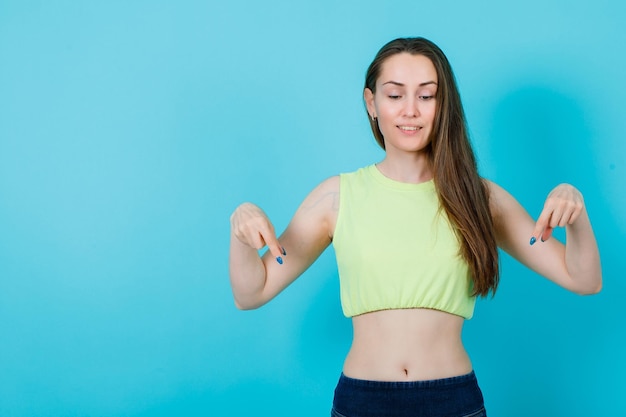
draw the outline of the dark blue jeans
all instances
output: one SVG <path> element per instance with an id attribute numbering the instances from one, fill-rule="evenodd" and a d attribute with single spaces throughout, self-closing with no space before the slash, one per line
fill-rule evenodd
<path id="1" fill-rule="evenodd" d="M 442 379 L 425 381 L 398 382 L 369 381 L 350 378 L 342 374 L 336 388 L 331 417 L 486 417 L 482 393 L 478 385 L 474 372 L 470 374 Z"/>

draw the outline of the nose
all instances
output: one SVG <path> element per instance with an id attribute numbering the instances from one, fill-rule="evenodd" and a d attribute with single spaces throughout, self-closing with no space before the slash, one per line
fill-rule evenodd
<path id="1" fill-rule="evenodd" d="M 420 115 L 419 108 L 419 98 L 415 97 L 408 97 L 408 98 L 405 103 L 404 112 L 406 117 L 417 117 Z"/>

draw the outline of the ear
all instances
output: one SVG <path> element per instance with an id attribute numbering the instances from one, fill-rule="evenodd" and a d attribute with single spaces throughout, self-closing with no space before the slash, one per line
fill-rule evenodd
<path id="1" fill-rule="evenodd" d="M 364 99 L 368 113 L 369 113 L 370 118 L 375 118 L 377 117 L 374 97 L 374 93 L 368 88 L 364 88 Z"/>

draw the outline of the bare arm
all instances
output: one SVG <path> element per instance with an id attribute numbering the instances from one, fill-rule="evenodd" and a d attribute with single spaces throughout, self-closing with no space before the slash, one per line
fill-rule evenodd
<path id="1" fill-rule="evenodd" d="M 507 192 L 496 184 L 489 182 L 491 211 L 493 215 L 498 245 L 504 250 L 529 268 L 569 290 L 579 294 L 593 294 L 599 292 L 602 286 L 602 278 L 599 251 L 581 193 L 569 184 L 560 184 L 548 196 L 541 214 L 535 223 L 523 207 Z M 566 245 L 551 237 L 554 227 L 566 227 Z"/>
<path id="2" fill-rule="evenodd" d="M 284 233 L 278 239 L 270 221 L 262 210 L 250 203 L 245 203 L 238 207 L 231 217 L 230 279 L 236 306 L 241 309 L 258 308 L 272 299 L 306 270 L 331 243 L 338 205 L 339 177 L 333 177 L 323 182 L 308 195 L 296 212 Z M 257 251 L 267 244 L 268 251 L 260 258 Z"/>

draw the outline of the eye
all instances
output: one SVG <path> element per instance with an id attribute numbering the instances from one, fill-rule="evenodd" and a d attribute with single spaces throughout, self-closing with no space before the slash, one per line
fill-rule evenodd
<path id="1" fill-rule="evenodd" d="M 423 95 L 418 97 L 420 98 L 420 99 L 424 101 L 428 101 L 433 99 L 436 97 L 433 95 Z"/>
<path id="2" fill-rule="evenodd" d="M 388 95 L 389 98 L 393 100 L 396 100 L 401 98 L 401 96 L 399 95 Z"/>

